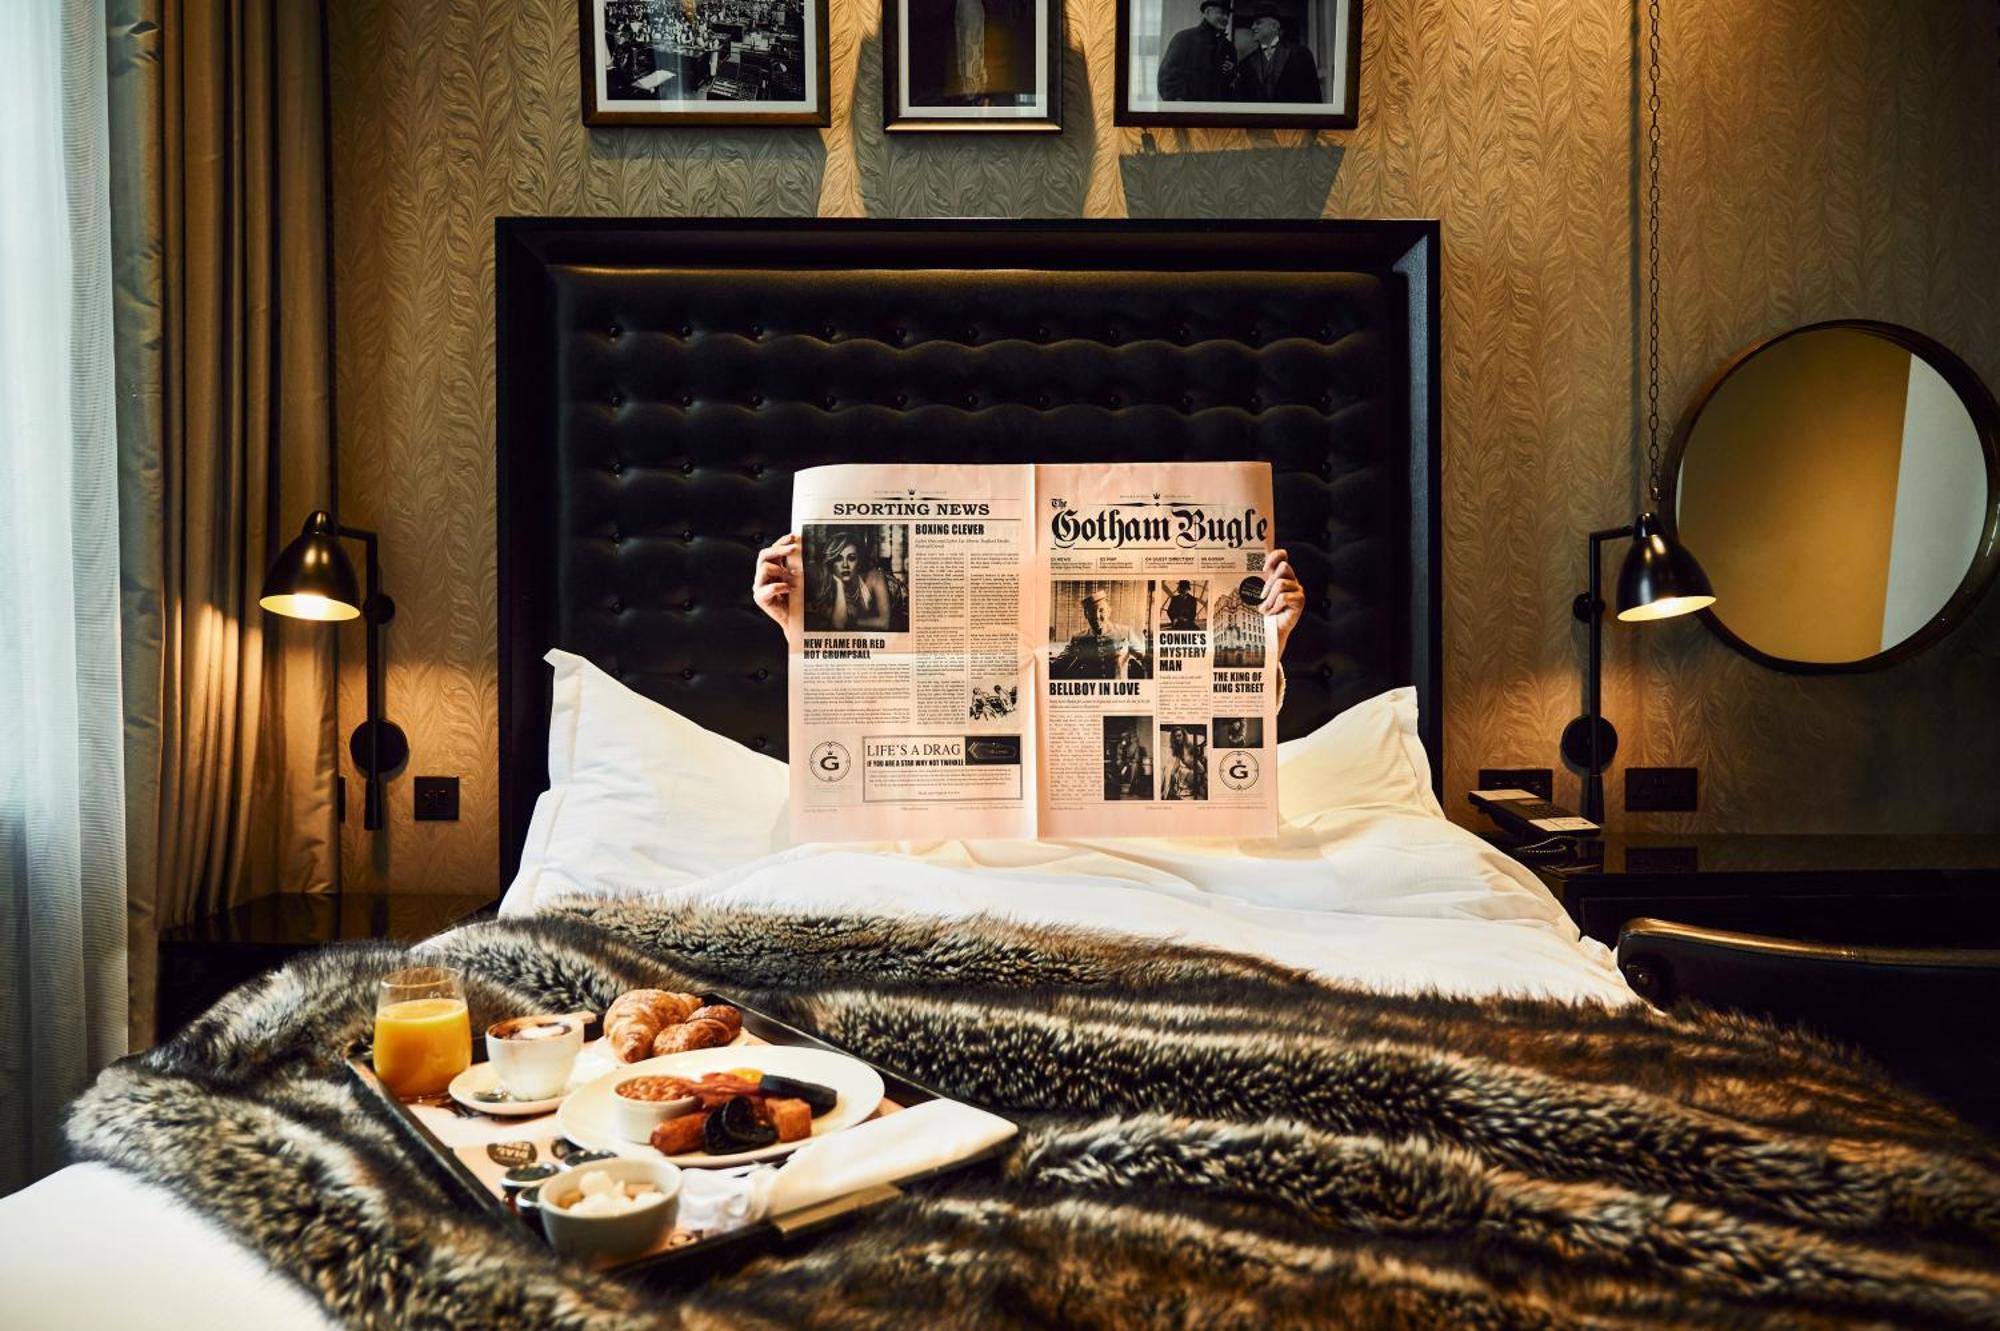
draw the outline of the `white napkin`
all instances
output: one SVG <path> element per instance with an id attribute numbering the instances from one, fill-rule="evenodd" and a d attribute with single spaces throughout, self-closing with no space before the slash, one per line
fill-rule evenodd
<path id="1" fill-rule="evenodd" d="M 1013 1136 L 1019 1129 L 1009 1121 L 974 1107 L 942 1099 L 929 1101 L 808 1143 L 795 1151 L 781 1169 L 765 1164 L 730 1170 L 689 1169 L 683 1172 L 679 1225 L 692 1231 L 715 1232 L 737 1228 L 768 1216 L 779 1216 L 878 1184 L 887 1183 L 967 1158 Z"/>
<path id="2" fill-rule="evenodd" d="M 799 1148 L 780 1171 L 769 1193 L 767 1215 L 782 1215 L 817 1203 L 964 1159 L 1016 1134 L 1015 1124 L 985 1111 L 952 1100 L 937 1099 L 870 1121 Z"/>
<path id="3" fill-rule="evenodd" d="M 683 1168 L 676 1223 L 679 1228 L 703 1234 L 726 1232 L 750 1224 L 765 1214 L 766 1200 L 776 1171 L 766 1163 L 723 1169 Z"/>

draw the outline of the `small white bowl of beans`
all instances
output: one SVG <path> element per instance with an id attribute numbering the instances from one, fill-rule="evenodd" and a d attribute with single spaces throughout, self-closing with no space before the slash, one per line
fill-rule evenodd
<path id="1" fill-rule="evenodd" d="M 660 1122 L 691 1112 L 698 1104 L 697 1097 L 685 1093 L 686 1082 L 682 1079 L 662 1076 L 635 1076 L 616 1084 L 612 1098 L 619 1135 L 636 1143 L 649 1143 L 654 1129 Z"/>

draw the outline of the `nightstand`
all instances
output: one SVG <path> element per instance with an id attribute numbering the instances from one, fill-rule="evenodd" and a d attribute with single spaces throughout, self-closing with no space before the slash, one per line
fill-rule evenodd
<path id="1" fill-rule="evenodd" d="M 1738 1009 L 1804 1025 L 1864 1049 L 1896 1075 L 1991 1132 L 2000 1132 L 2000 1038 L 1977 1018 L 2000 1000 L 2000 836 L 1707 835 L 1613 837 L 1601 842 L 1601 860 L 1533 866 L 1586 935 L 1618 947 L 1621 973 L 1647 1001 L 1669 1008 L 1686 1001 Z"/>
<path id="2" fill-rule="evenodd" d="M 1885 947 L 2000 945 L 2000 836 L 1749 835 L 1719 834 L 1678 837 L 1651 834 L 1604 838 L 1601 859 L 1559 863 L 1525 861 L 1554 893 L 1585 935 L 1615 946 L 1624 923 L 1642 917 L 1805 941 Z"/>
<path id="3" fill-rule="evenodd" d="M 491 913 L 495 898 L 456 894 L 351 892 L 336 895 L 293 893 L 270 894 L 161 934 L 159 944 L 156 1040 L 164 1042 L 231 989 L 309 949 L 331 943 L 378 940 L 415 942 L 462 922 Z"/>

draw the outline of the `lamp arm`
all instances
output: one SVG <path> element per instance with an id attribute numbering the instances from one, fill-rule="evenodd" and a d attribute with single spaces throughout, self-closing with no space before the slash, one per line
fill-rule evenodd
<path id="1" fill-rule="evenodd" d="M 1602 751 L 1603 725 L 1601 695 L 1603 602 L 1602 598 L 1601 549 L 1606 542 L 1633 536 L 1636 527 L 1630 524 L 1591 531 L 1588 536 L 1587 590 L 1575 599 L 1573 613 L 1588 626 L 1588 658 L 1583 697 L 1582 737 L 1586 746 L 1582 787 L 1582 816 L 1600 824 L 1603 820 L 1603 770 L 1610 756 Z"/>
<path id="2" fill-rule="evenodd" d="M 383 824 L 383 774 L 385 766 L 399 764 L 407 754 L 407 744 L 393 745 L 401 752 L 385 755 L 381 746 L 388 729 L 383 713 L 383 673 L 381 655 L 381 626 L 395 617 L 394 601 L 382 592 L 377 532 L 342 525 L 335 528 L 340 536 L 360 542 L 364 546 L 365 583 L 363 613 L 366 625 L 365 648 L 366 709 L 365 762 L 356 754 L 357 765 L 364 768 L 363 829 L 378 830 Z"/>
<path id="3" fill-rule="evenodd" d="M 1584 712 L 1594 719 L 1601 715 L 1601 683 L 1602 615 L 1604 604 L 1602 599 L 1601 550 L 1605 542 L 1632 536 L 1635 528 L 1629 525 L 1592 531 L 1588 537 L 1588 571 L 1587 590 L 1577 609 L 1578 617 L 1586 620 L 1589 632 L 1589 665 L 1584 698 Z"/>

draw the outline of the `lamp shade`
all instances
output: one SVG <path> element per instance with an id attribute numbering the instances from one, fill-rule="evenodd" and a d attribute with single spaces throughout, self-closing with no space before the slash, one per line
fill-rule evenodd
<path id="1" fill-rule="evenodd" d="M 1626 622 L 1657 620 L 1694 612 L 1713 604 L 1717 600 L 1706 574 L 1686 547 L 1666 536 L 1656 515 L 1649 511 L 1638 516 L 1628 551 L 1620 569 L 1615 600 L 1617 617 Z"/>
<path id="2" fill-rule="evenodd" d="M 357 619 L 362 612 L 362 599 L 354 568 L 341 546 L 329 513 L 315 510 L 307 519 L 299 536 L 283 549 L 269 567 L 259 602 L 265 610 L 292 618 L 325 621 Z"/>

